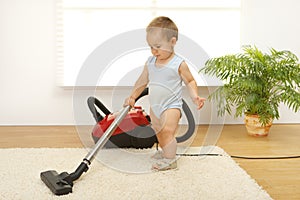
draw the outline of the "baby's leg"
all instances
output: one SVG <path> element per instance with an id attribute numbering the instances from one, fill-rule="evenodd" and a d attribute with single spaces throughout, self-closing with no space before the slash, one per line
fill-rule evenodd
<path id="1" fill-rule="evenodd" d="M 175 133 L 180 119 L 180 110 L 175 108 L 171 108 L 173 109 L 168 109 L 162 114 L 160 119 L 159 119 L 155 116 L 151 115 L 152 123 L 153 127 L 156 132 L 157 137 L 160 145 L 163 151 L 163 157 L 166 158 L 171 159 L 175 158 L 176 154 L 177 144 L 175 137 Z M 150 112 L 150 114 L 154 114 L 151 111 Z"/>
<path id="2" fill-rule="evenodd" d="M 169 143 L 162 147 L 163 157 L 165 158 L 172 159 L 176 157 L 177 146 L 177 142 L 175 138 L 173 138 Z"/>

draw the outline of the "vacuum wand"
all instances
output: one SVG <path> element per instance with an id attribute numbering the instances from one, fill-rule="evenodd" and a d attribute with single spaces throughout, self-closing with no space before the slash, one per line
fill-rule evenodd
<path id="1" fill-rule="evenodd" d="M 67 172 L 63 172 L 59 174 L 56 171 L 52 170 L 41 172 L 40 176 L 42 180 L 55 195 L 64 195 L 69 193 L 72 192 L 73 182 L 78 179 L 81 175 L 89 169 L 88 165 L 89 166 L 95 157 L 95 156 L 100 149 L 104 146 L 116 129 L 121 122 L 125 117 L 129 111 L 131 107 L 128 105 L 121 110 L 117 117 L 108 128 L 103 135 L 98 141 L 95 145 L 93 149 L 87 154 L 81 163 L 73 173 L 69 174 Z"/>
<path id="2" fill-rule="evenodd" d="M 111 136 L 115 130 L 130 110 L 130 106 L 126 106 L 128 107 L 124 107 L 120 113 L 119 112 L 118 116 L 112 123 L 104 133 L 100 139 L 99 139 L 95 145 L 95 146 L 86 156 L 84 160 L 86 160 L 90 162 L 92 162 L 92 161 L 99 150 L 104 146 Z"/>

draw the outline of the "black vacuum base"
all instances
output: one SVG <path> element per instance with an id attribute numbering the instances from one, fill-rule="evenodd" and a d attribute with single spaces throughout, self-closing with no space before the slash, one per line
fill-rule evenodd
<path id="1" fill-rule="evenodd" d="M 50 170 L 48 171 L 42 172 L 40 175 L 41 179 L 47 186 L 55 195 L 64 195 L 72 192 L 72 185 L 65 181 L 64 178 L 69 176 L 70 175 L 66 172 L 59 174 L 55 171 L 54 170 Z"/>

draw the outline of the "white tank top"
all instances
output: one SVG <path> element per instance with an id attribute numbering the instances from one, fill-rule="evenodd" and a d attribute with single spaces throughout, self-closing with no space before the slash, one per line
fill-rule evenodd
<path id="1" fill-rule="evenodd" d="M 149 76 L 149 99 L 151 108 L 155 115 L 159 118 L 162 113 L 167 109 L 172 108 L 177 108 L 181 109 L 182 105 L 182 80 L 180 76 L 178 71 L 179 67 L 184 60 L 180 56 L 175 55 L 166 65 L 162 66 L 156 66 L 155 61 L 156 63 L 156 57 L 153 56 L 148 59 L 147 64 Z"/>

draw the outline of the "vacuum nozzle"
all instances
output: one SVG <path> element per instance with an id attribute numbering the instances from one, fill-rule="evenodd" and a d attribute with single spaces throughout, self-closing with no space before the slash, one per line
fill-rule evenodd
<path id="1" fill-rule="evenodd" d="M 72 192 L 72 188 L 73 184 L 68 182 L 65 180 L 63 180 L 67 177 L 69 177 L 69 174 L 66 172 L 59 174 L 55 171 L 54 170 L 50 170 L 41 173 L 40 176 L 42 180 L 52 192 L 56 195 L 64 195 Z"/>
<path id="2" fill-rule="evenodd" d="M 84 160 L 73 173 L 70 174 L 66 172 L 63 172 L 59 174 L 56 171 L 52 170 L 41 172 L 40 175 L 41 179 L 47 186 L 55 195 L 64 195 L 72 192 L 73 182 L 79 178 L 82 174 L 88 170 L 88 163 L 91 163 L 87 160 Z"/>

